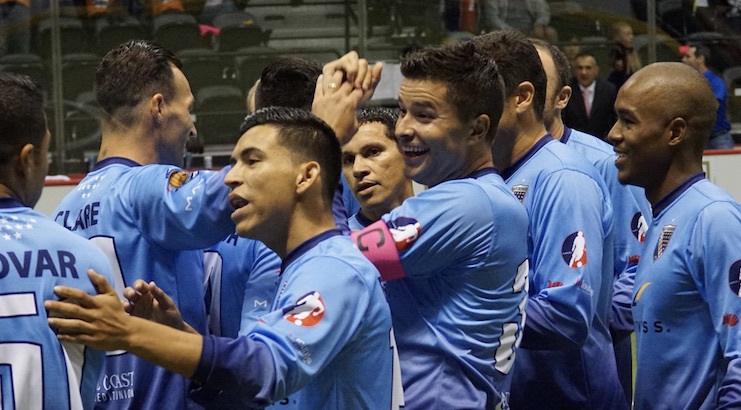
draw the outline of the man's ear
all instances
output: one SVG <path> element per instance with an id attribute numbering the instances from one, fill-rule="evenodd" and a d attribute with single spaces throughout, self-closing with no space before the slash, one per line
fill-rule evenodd
<path id="1" fill-rule="evenodd" d="M 16 171 L 19 175 L 24 177 L 31 174 L 35 166 L 37 166 L 38 159 L 37 158 L 36 147 L 32 144 L 25 144 L 21 149 L 18 155 L 18 160 L 16 166 Z"/>
<path id="2" fill-rule="evenodd" d="M 148 106 L 150 115 L 154 124 L 158 125 L 162 124 L 162 116 L 163 108 L 165 101 L 163 94 L 157 93 L 150 98 Z"/>
<path id="3" fill-rule="evenodd" d="M 668 141 L 669 145 L 674 146 L 679 144 L 686 139 L 687 135 L 688 125 L 684 118 L 678 117 L 672 120 L 667 128 L 668 137 Z"/>
<path id="4" fill-rule="evenodd" d="M 491 122 L 489 116 L 485 114 L 480 114 L 472 120 L 471 130 L 471 134 L 472 139 L 478 141 L 482 140 L 486 140 L 489 131 L 491 126 Z"/>
<path id="5" fill-rule="evenodd" d="M 319 183 L 321 171 L 320 165 L 315 161 L 310 161 L 300 166 L 300 172 L 296 178 L 296 193 L 301 195 L 309 190 L 313 186 Z"/>
<path id="6" fill-rule="evenodd" d="M 532 105 L 534 97 L 535 89 L 532 83 L 528 81 L 526 81 L 519 84 L 517 88 L 517 114 L 521 114 L 527 111 Z"/>
<path id="7" fill-rule="evenodd" d="M 572 90 L 570 86 L 566 85 L 561 90 L 558 94 L 558 98 L 555 104 L 555 109 L 560 110 L 564 110 L 567 105 L 569 101 L 572 94 Z"/>

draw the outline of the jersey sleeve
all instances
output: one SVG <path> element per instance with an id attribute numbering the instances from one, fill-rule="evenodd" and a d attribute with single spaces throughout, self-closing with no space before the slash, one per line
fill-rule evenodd
<path id="1" fill-rule="evenodd" d="M 179 250 L 190 249 L 194 250 L 208 248 L 234 231 L 234 225 L 230 218 L 231 209 L 227 199 L 229 191 L 223 180 L 230 167 L 226 167 L 219 171 L 200 171 L 188 172 L 175 167 L 152 166 L 142 168 L 132 179 L 124 196 L 133 208 L 134 216 L 138 220 L 140 232 L 152 241 L 167 249 Z"/>
<path id="2" fill-rule="evenodd" d="M 273 300 L 277 288 L 276 283 L 278 279 L 278 273 L 281 267 L 281 260 L 275 253 L 262 243 L 255 240 L 250 253 L 251 261 L 249 275 L 246 275 L 246 280 L 244 286 L 245 291 L 242 304 L 240 334 L 254 325 L 259 317 L 269 312 L 268 302 Z M 264 306 L 260 303 L 264 301 Z"/>
<path id="3" fill-rule="evenodd" d="M 408 199 L 390 213 L 383 216 L 381 220 L 352 235 L 358 248 L 377 266 L 384 280 L 400 279 L 406 276 L 424 277 L 445 270 L 449 267 L 469 263 L 484 257 L 491 241 L 491 226 L 493 222 L 490 200 L 480 187 L 463 182 L 454 182 L 437 186 Z"/>
<path id="4" fill-rule="evenodd" d="M 603 217 L 605 213 L 605 199 L 598 183 L 585 173 L 560 171 L 544 177 L 533 201 L 530 216 L 530 231 L 533 250 L 531 257 L 530 294 L 526 309 L 527 318 L 522 344 L 523 348 L 544 350 L 553 349 L 579 349 L 586 340 L 596 309 L 597 293 L 603 281 L 602 263 L 604 239 Z"/>
<path id="5" fill-rule="evenodd" d="M 739 287 L 741 279 L 741 209 L 738 205 L 727 202 L 716 202 L 705 208 L 698 218 L 688 250 L 692 254 L 690 260 L 694 265 L 690 267 L 695 274 L 695 279 L 703 297 L 708 304 L 714 327 L 718 337 L 723 356 L 728 365 L 719 387 L 717 404 L 718 408 L 731 408 L 741 401 L 741 326 L 737 325 L 741 316 L 741 291 Z"/>
<path id="6" fill-rule="evenodd" d="M 208 337 L 204 339 L 204 347 L 200 362 L 193 379 L 220 395 L 228 394 L 240 402 L 250 405 L 262 406 L 284 398 L 300 389 L 331 362 L 355 335 L 370 302 L 370 292 L 352 266 L 343 261 L 330 257 L 322 257 L 320 262 L 302 266 L 301 274 L 292 276 L 282 289 L 273 310 L 262 318 L 247 335 L 234 339 Z M 336 272 L 328 279 L 327 272 Z"/>

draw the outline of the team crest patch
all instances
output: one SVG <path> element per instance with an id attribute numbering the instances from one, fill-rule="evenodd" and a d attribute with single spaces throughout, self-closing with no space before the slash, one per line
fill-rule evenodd
<path id="1" fill-rule="evenodd" d="M 645 240 L 645 236 L 648 229 L 647 223 L 641 212 L 637 212 L 633 217 L 631 223 L 631 230 L 635 238 L 642 244 Z"/>
<path id="2" fill-rule="evenodd" d="M 632 306 L 636 306 L 637 303 L 641 298 L 643 294 L 646 290 L 652 283 L 653 282 L 645 282 L 639 289 L 635 294 L 633 298 L 632 305 Z"/>
<path id="3" fill-rule="evenodd" d="M 582 231 L 576 231 L 568 236 L 564 241 L 562 247 L 562 256 L 564 261 L 572 268 L 578 268 L 587 264 L 587 253 L 585 236 Z"/>
<path id="4" fill-rule="evenodd" d="M 398 251 L 402 251 L 410 247 L 417 239 L 421 230 L 421 226 L 416 219 L 405 217 L 400 217 L 388 223 L 388 228 L 395 242 Z"/>
<path id="5" fill-rule="evenodd" d="M 671 238 L 676 229 L 676 225 L 665 225 L 663 228 L 661 233 L 653 255 L 654 260 L 658 259 L 662 255 L 666 249 Z"/>
<path id="6" fill-rule="evenodd" d="M 177 189 L 181 187 L 187 183 L 187 182 L 195 175 L 181 170 L 173 170 L 168 173 L 168 189 Z"/>
<path id="7" fill-rule="evenodd" d="M 323 301 L 318 292 L 312 291 L 299 298 L 293 307 L 283 308 L 283 315 L 285 319 L 299 326 L 310 327 L 317 325 L 321 320 L 325 312 L 325 306 Z"/>
<path id="8" fill-rule="evenodd" d="M 738 260 L 732 264 L 729 271 L 729 285 L 732 292 L 741 298 L 741 260 Z"/>
<path id="9" fill-rule="evenodd" d="M 516 198 L 521 202 L 523 202 L 528 189 L 528 185 L 516 185 L 512 187 L 512 191 Z"/>

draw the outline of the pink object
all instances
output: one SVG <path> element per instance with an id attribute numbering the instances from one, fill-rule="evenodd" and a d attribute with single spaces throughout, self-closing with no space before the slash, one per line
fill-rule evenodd
<path id="1" fill-rule="evenodd" d="M 395 241 L 386 224 L 383 220 L 379 220 L 360 231 L 355 231 L 350 235 L 356 247 L 374 264 L 379 271 L 383 280 L 394 280 L 404 278 L 406 275 L 401 264 Z"/>
<path id="2" fill-rule="evenodd" d="M 208 25 L 203 24 L 199 24 L 199 27 L 201 36 L 205 36 L 209 33 L 213 34 L 214 36 L 218 36 L 220 33 L 221 29 L 219 28 Z"/>

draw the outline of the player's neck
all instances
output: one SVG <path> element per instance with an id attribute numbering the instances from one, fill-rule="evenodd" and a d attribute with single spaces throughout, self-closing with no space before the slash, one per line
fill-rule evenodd
<path id="1" fill-rule="evenodd" d="M 522 122 L 518 122 L 518 133 L 512 152 L 511 159 L 511 163 L 514 163 L 528 152 L 547 132 L 542 122 L 543 121 L 524 121 Z"/>
<path id="2" fill-rule="evenodd" d="M 556 114 L 552 124 L 549 130 L 550 134 L 556 139 L 559 140 L 563 137 L 565 130 L 564 124 L 560 116 L 560 111 L 556 113 Z"/>
<path id="3" fill-rule="evenodd" d="M 327 212 L 310 212 L 300 209 L 296 209 L 288 225 L 284 243 L 277 247 L 276 253 L 282 258 L 289 254 L 297 247 L 308 240 L 326 231 L 336 228 L 336 224 L 332 215 L 331 210 Z"/>

